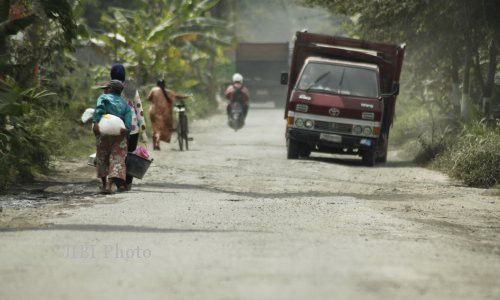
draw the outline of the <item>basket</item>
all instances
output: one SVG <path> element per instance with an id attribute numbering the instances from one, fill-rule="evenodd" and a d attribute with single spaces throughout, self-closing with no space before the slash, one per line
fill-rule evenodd
<path id="1" fill-rule="evenodd" d="M 96 167 L 96 153 L 93 153 L 95 154 L 90 155 L 87 160 L 87 165 L 94 167 Z"/>
<path id="2" fill-rule="evenodd" d="M 153 160 L 149 160 L 130 152 L 129 152 L 126 158 L 126 171 L 127 175 L 140 179 L 142 179 L 144 176 Z"/>

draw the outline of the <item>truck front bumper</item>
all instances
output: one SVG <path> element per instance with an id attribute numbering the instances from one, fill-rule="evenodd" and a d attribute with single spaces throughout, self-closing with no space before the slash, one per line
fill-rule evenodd
<path id="1" fill-rule="evenodd" d="M 322 134 L 333 135 L 330 133 L 323 133 L 318 131 L 293 128 L 287 128 L 287 138 L 291 139 L 295 141 L 309 145 L 313 151 L 327 152 L 350 153 L 355 149 L 359 151 L 374 150 L 376 149 L 377 139 L 373 138 L 359 137 L 356 136 L 333 134 L 341 137 L 341 141 L 330 141 L 322 138 Z"/>

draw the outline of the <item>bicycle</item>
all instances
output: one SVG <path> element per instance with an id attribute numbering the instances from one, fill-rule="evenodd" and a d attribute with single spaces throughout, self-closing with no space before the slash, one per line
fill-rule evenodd
<path id="1" fill-rule="evenodd" d="M 184 144 L 187 152 L 189 149 L 189 141 L 192 141 L 193 139 L 188 137 L 189 132 L 188 125 L 188 119 L 186 113 L 186 109 L 187 111 L 186 105 L 183 99 L 180 99 L 178 104 L 175 105 L 175 110 L 178 114 L 178 124 L 176 132 L 177 134 L 177 139 L 179 146 L 180 151 L 184 151 Z"/>

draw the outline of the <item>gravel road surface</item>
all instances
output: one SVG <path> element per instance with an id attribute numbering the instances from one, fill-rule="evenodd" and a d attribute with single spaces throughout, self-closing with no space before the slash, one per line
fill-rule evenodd
<path id="1" fill-rule="evenodd" d="M 282 110 L 255 109 L 250 111 L 246 126 L 236 133 L 225 125 L 225 116 L 219 115 L 193 123 L 191 151 L 178 152 L 173 144 L 162 144 L 162 151 L 153 153 L 155 160 L 146 177 L 135 185 L 132 192 L 103 197 L 94 193 L 81 193 L 81 198 L 34 208 L 4 207 L 0 215 L 0 299 L 404 299 L 500 299 L 500 199 L 490 191 L 464 187 L 441 174 L 398 159 L 393 151 L 387 164 L 371 168 L 363 167 L 359 158 L 312 154 L 311 159 L 286 160 Z M 62 185 L 44 192 L 63 194 L 66 186 Z M 81 174 L 91 174 L 92 170 L 81 165 Z"/>

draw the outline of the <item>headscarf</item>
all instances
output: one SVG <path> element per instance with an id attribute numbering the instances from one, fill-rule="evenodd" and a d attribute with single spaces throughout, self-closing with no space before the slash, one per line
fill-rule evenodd
<path id="1" fill-rule="evenodd" d="M 112 65 L 111 69 L 110 74 L 112 80 L 118 80 L 122 82 L 124 82 L 126 78 L 126 74 L 125 69 L 123 65 L 118 63 L 113 65 Z"/>

